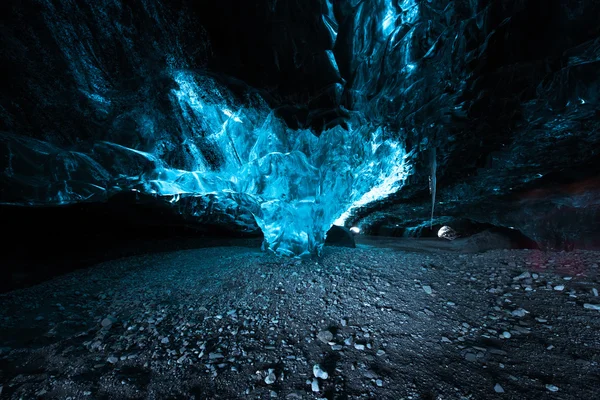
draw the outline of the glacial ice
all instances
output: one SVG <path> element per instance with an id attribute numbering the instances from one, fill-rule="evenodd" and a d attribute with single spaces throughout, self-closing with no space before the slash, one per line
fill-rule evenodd
<path id="1" fill-rule="evenodd" d="M 351 2 L 356 33 L 352 37 L 352 59 L 347 69 L 356 71 L 349 93 L 355 97 L 346 127 L 335 126 L 316 136 L 309 130 L 290 130 L 258 94 L 248 93 L 241 99 L 211 76 L 187 69 L 186 53 L 174 32 L 157 16 L 162 14 L 152 7 L 147 10 L 155 19 L 162 42 L 156 45 L 168 49 L 166 71 L 161 71 L 175 84 L 160 86 L 148 75 L 136 93 L 114 91 L 102 72 L 93 49 L 79 44 L 79 36 L 92 37 L 85 27 L 78 37 L 75 20 L 67 23 L 56 17 L 56 11 L 49 2 L 44 14 L 82 94 L 91 101 L 102 118 L 113 118 L 106 136 L 70 147 L 0 132 L 1 173 L 0 182 L 8 189 L 0 195 L 0 203 L 42 205 L 105 200 L 118 192 L 135 191 L 165 198 L 181 213 L 203 221 L 213 218 L 219 222 L 250 229 L 253 223 L 263 231 L 265 239 L 263 247 L 282 255 L 297 256 L 319 253 L 331 224 L 342 225 L 359 209 L 398 191 L 411 171 L 411 154 L 407 154 L 401 132 L 385 123 L 390 107 L 399 97 L 411 99 L 412 72 L 417 68 L 412 47 L 414 29 L 419 19 L 419 6 L 415 0 L 403 0 L 397 4 L 382 0 L 368 7 L 362 2 Z M 329 35 L 326 56 L 332 69 L 341 75 L 337 57 L 338 24 L 332 1 L 326 1 L 322 21 Z M 105 33 L 109 38 L 113 30 L 126 38 L 121 26 L 111 26 Z M 104 22 L 103 7 L 97 6 L 95 18 Z M 131 43 L 126 41 L 128 50 L 141 60 Z M 347 89 L 337 82 L 338 97 Z M 151 75 L 141 67 L 139 73 Z M 373 68 L 375 60 L 382 68 Z"/>
<path id="2" fill-rule="evenodd" d="M 190 71 L 174 70 L 173 77 L 179 86 L 171 91 L 171 102 L 179 112 L 178 121 L 181 141 L 189 151 L 193 161 L 190 170 L 173 168 L 161 156 L 162 148 L 158 146 L 150 151 L 143 151 L 104 141 L 97 142 L 86 148 L 68 151 L 44 142 L 4 134 L 0 137 L 9 155 L 2 178 L 26 190 L 29 204 L 60 204 L 99 199 L 119 191 L 136 190 L 144 193 L 170 197 L 173 205 L 187 198 L 210 197 L 212 203 L 223 204 L 220 212 L 252 215 L 264 234 L 264 247 L 281 255 L 301 256 L 320 252 L 327 232 L 334 223 L 342 225 L 354 209 L 386 196 L 400 189 L 409 173 L 408 158 L 403 146 L 385 128 L 352 121 L 348 130 L 338 126 L 325 131 L 318 137 L 308 130 L 294 131 L 286 127 L 260 98 L 254 98 L 250 106 L 238 105 L 231 95 L 211 78 Z M 194 209 L 196 214 L 211 213 L 211 209 Z M 11 198 L 3 196 L 3 202 L 11 203 Z M 182 212 L 190 212 L 190 208 L 182 208 Z"/>

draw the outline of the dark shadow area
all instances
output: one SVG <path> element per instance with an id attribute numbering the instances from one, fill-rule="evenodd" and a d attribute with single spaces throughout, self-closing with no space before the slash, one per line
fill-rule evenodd
<path id="1" fill-rule="evenodd" d="M 260 233 L 246 233 L 229 230 L 222 225 L 194 224 L 186 220 L 173 209 L 157 202 L 135 203 L 122 198 L 116 198 L 106 203 L 84 203 L 64 206 L 40 207 L 0 206 L 0 223 L 7 234 L 3 242 L 3 250 L 0 262 L 1 266 L 0 292 L 30 286 L 73 270 L 93 265 L 105 261 L 133 255 L 190 249 L 195 248 L 233 245 L 259 247 L 262 240 Z"/>

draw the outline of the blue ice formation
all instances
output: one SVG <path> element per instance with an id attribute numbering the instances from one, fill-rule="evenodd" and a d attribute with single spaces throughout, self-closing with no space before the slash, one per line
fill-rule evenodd
<path id="1" fill-rule="evenodd" d="M 251 214 L 264 234 L 264 247 L 281 255 L 298 256 L 320 253 L 327 232 L 334 223 L 342 225 L 354 209 L 385 197 L 401 188 L 410 170 L 404 148 L 385 128 L 351 122 L 349 129 L 334 126 L 317 137 L 309 130 L 291 130 L 257 97 L 250 107 L 237 105 L 224 87 L 220 87 L 213 79 L 190 71 L 173 70 L 173 78 L 178 85 L 170 93 L 171 102 L 179 112 L 178 118 L 181 143 L 189 150 L 194 163 L 189 170 L 173 168 L 161 158 L 165 143 L 159 142 L 152 151 L 141 151 L 105 141 L 97 142 L 87 151 L 65 151 L 49 144 L 31 139 L 3 136 L 3 143 L 19 161 L 9 163 L 5 173 L 15 180 L 33 176 L 40 182 L 30 195 L 33 203 L 37 197 L 46 203 L 62 204 L 95 199 L 113 191 L 130 190 L 170 197 L 172 202 L 194 196 L 211 196 L 214 202 L 233 204 Z M 25 166 L 21 160 L 33 160 L 33 164 Z M 152 130 L 152 122 L 147 122 L 146 129 Z M 35 164 L 48 165 L 36 170 Z"/>
<path id="2" fill-rule="evenodd" d="M 403 184 L 409 172 L 405 150 L 384 128 L 361 124 L 351 125 L 350 129 L 335 127 L 324 132 L 318 137 L 308 130 L 293 131 L 285 126 L 266 105 L 258 103 L 252 108 L 237 106 L 230 101 L 223 89 L 217 90 L 211 81 L 186 71 L 177 71 L 174 76 L 180 87 L 173 91 L 173 101 L 177 102 L 182 112 L 181 126 L 191 127 L 191 132 L 205 132 L 205 140 L 209 142 L 221 161 L 216 170 L 208 170 L 206 158 L 194 149 L 198 163 L 195 171 L 177 171 L 162 169 L 166 180 L 157 179 L 144 182 L 144 190 L 157 192 L 163 195 L 192 195 L 211 193 L 242 193 L 257 201 L 252 212 L 265 237 L 265 247 L 283 255 L 301 255 L 320 252 L 326 233 L 333 223 L 342 225 L 353 209 L 382 198 L 398 190 Z"/>
<path id="3" fill-rule="evenodd" d="M 158 34 L 154 46 L 166 54 L 166 67 L 149 68 L 127 29 L 109 17 L 108 8 L 119 14 L 124 6 L 118 1 L 110 6 L 93 5 L 85 11 L 77 2 L 67 1 L 60 5 L 70 12 L 59 12 L 52 3 L 42 1 L 44 17 L 80 92 L 109 128 L 105 136 L 67 148 L 62 145 L 6 133 L 0 134 L 0 151 L 8 156 L 2 160 L 2 182 L 13 190 L 2 194 L 1 202 L 16 204 L 66 204 L 84 201 L 103 201 L 120 191 L 135 191 L 167 198 L 175 207 L 185 199 L 201 199 L 211 206 L 181 209 L 198 217 L 217 212 L 228 217 L 229 223 L 247 226 L 255 222 L 265 234 L 264 248 L 282 255 L 297 256 L 320 253 L 327 232 L 333 224 L 343 225 L 354 211 L 398 191 L 412 170 L 399 131 L 393 131 L 385 121 L 388 105 L 403 95 L 398 82 L 408 87 L 413 70 L 412 36 L 419 12 L 416 0 L 404 0 L 398 3 L 381 0 L 368 6 L 361 2 L 351 2 L 354 8 L 351 70 L 357 71 L 351 87 L 345 88 L 356 97 L 347 127 L 335 126 L 316 136 L 310 130 L 290 130 L 257 94 L 247 94 L 243 102 L 209 75 L 189 70 L 188 54 L 177 37 L 188 30 L 165 22 L 161 2 L 141 2 Z M 102 59 L 117 51 L 111 47 L 115 42 L 131 57 L 131 89 L 124 90 L 116 84 L 121 77 L 112 75 Z M 339 29 L 331 1 L 326 1 L 322 21 L 330 37 L 327 56 L 332 68 L 341 74 L 334 49 Z M 97 33 L 76 19 L 89 13 L 104 27 Z M 174 82 L 173 86 L 157 86 L 161 73 Z M 372 62 L 386 59 L 381 68 L 374 68 Z M 108 48 L 94 48 L 96 42 Z"/>

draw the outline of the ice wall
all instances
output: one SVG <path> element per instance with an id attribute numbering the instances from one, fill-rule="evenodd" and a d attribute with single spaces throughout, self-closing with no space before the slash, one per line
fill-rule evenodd
<path id="1" fill-rule="evenodd" d="M 4 153 L 9 155 L 2 176 L 19 195 L 2 197 L 5 203 L 58 204 L 104 199 L 114 192 L 131 190 L 168 197 L 173 204 L 185 198 L 211 196 L 212 202 L 234 204 L 237 212 L 253 216 L 266 237 L 264 247 L 283 255 L 296 256 L 320 252 L 326 233 L 335 221 L 341 224 L 352 209 L 386 196 L 401 187 L 409 171 L 404 147 L 383 128 L 364 123 L 329 129 L 317 137 L 308 130 L 290 130 L 257 95 L 247 100 L 246 105 L 239 105 L 227 89 L 208 76 L 185 70 L 173 69 L 171 73 L 176 86 L 170 90 L 169 96 L 178 124 L 171 128 L 178 133 L 176 139 L 159 141 L 153 150 L 143 151 L 105 141 L 82 144 L 81 149 L 65 150 L 45 142 L 5 134 L 1 136 Z M 189 169 L 173 168 L 164 158 L 164 147 L 181 146 L 190 154 L 193 163 Z M 150 116 L 138 115 L 139 119 L 148 118 L 140 135 L 153 135 L 154 122 Z"/>
<path id="2" fill-rule="evenodd" d="M 119 2 L 86 4 L 69 1 L 60 2 L 32 1 L 39 10 L 31 23 L 35 30 L 13 34 L 21 42 L 15 48 L 30 46 L 30 42 L 49 41 L 46 46 L 31 49 L 32 54 L 47 51 L 51 66 L 45 58 L 48 68 L 64 64 L 63 79 L 57 86 L 41 67 L 24 65 L 24 81 L 43 102 L 60 111 L 47 112 L 47 107 L 32 119 L 42 130 L 51 125 L 55 130 L 33 138 L 18 133 L 31 127 L 5 121 L 6 131 L 0 134 L 3 190 L 0 202 L 9 204 L 54 205 L 85 201 L 103 201 L 119 191 L 137 191 L 166 198 L 175 206 L 184 199 L 188 202 L 198 199 L 196 207 L 180 207 L 181 211 L 200 218 L 213 213 L 229 217 L 218 221 L 249 227 L 253 218 L 265 235 L 264 248 L 289 256 L 319 253 L 331 224 L 343 224 L 353 211 L 401 189 L 410 170 L 404 143 L 381 119 L 371 118 L 367 102 L 356 101 L 357 107 L 345 111 L 348 117 L 343 127 L 334 124 L 317 135 L 307 129 L 290 130 L 259 95 L 247 88 L 235 93 L 212 75 L 198 67 L 203 52 L 211 46 L 183 7 L 178 11 L 160 1 Z M 416 15 L 416 5 L 406 1 L 401 4 L 407 11 L 400 11 L 387 2 L 373 2 L 373 18 L 368 18 L 368 9 L 362 6 L 355 19 L 368 22 L 371 31 L 357 32 L 355 39 L 356 68 L 362 71 L 352 90 L 364 97 L 377 82 L 369 80 L 364 60 L 383 51 L 389 36 L 398 31 L 397 13 L 402 13 L 402 23 L 411 24 Z M 328 51 L 329 68 L 339 71 L 333 48 L 338 28 L 333 3 L 324 2 L 322 21 L 332 36 Z M 409 42 L 403 45 L 401 65 L 409 64 Z M 62 105 L 47 95 L 69 96 Z M 48 32 L 43 38 L 35 29 Z M 56 121 L 38 122 L 55 117 Z M 24 99 L 24 105 L 36 100 Z M 412 67 L 402 67 L 408 74 Z M 36 40 L 25 40 L 32 34 Z"/>

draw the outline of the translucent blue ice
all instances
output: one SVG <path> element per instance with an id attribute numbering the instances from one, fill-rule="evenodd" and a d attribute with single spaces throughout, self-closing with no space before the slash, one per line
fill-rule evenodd
<path id="1" fill-rule="evenodd" d="M 387 196 L 401 188 L 409 172 L 405 149 L 384 128 L 351 122 L 349 129 L 338 127 L 327 130 L 318 137 L 308 130 L 291 130 L 258 98 L 250 108 L 235 103 L 232 96 L 210 78 L 187 71 L 176 70 L 171 73 L 179 86 L 171 91 L 171 101 L 179 112 L 178 129 L 193 159 L 192 168 L 184 170 L 171 167 L 161 156 L 161 148 L 146 152 L 107 142 L 97 142 L 88 153 L 61 150 L 43 142 L 4 136 L 4 143 L 20 161 L 9 165 L 11 177 L 16 180 L 30 175 L 39 180 L 38 190 L 31 193 L 32 204 L 37 197 L 45 203 L 66 203 L 91 199 L 114 191 L 131 190 L 171 197 L 171 202 L 176 203 L 187 197 L 210 196 L 213 202 L 227 204 L 235 203 L 251 214 L 264 234 L 264 248 L 282 255 L 297 256 L 320 253 L 326 233 L 334 223 L 342 225 L 354 209 Z M 43 164 L 51 163 L 53 167 L 34 172 L 35 166 L 22 164 L 25 159 L 37 160 Z"/>
<path id="2" fill-rule="evenodd" d="M 163 21 L 159 2 L 143 2 L 144 9 L 168 39 L 166 75 L 174 81 L 174 86 L 155 86 L 153 71 L 148 72 L 140 65 L 138 69 L 145 80 L 138 92 L 117 93 L 110 77 L 98 61 L 103 49 L 84 45 L 92 41 L 92 31 L 75 20 L 81 11 L 78 2 L 65 2 L 71 12 L 60 14 L 51 2 L 44 2 L 43 15 L 54 39 L 60 48 L 80 91 L 105 118 L 114 118 L 111 125 L 116 133 L 108 132 L 105 139 L 66 150 L 49 143 L 8 134 L 0 134 L 0 150 L 7 155 L 0 166 L 2 182 L 15 190 L 2 196 L 2 202 L 24 204 L 63 204 L 84 201 L 103 201 L 118 191 L 135 191 L 165 197 L 182 212 L 198 217 L 218 215 L 221 222 L 249 226 L 251 217 L 265 235 L 264 248 L 282 255 L 296 256 L 320 253 L 327 232 L 333 224 L 344 225 L 356 210 L 399 191 L 410 172 L 409 159 L 399 132 L 390 132 L 383 122 L 389 104 L 402 93 L 395 84 L 382 86 L 384 72 L 408 87 L 411 73 L 417 68 L 412 55 L 412 35 L 419 16 L 419 8 L 415 0 L 392 1 L 378 0 L 370 7 L 365 2 L 353 1 L 356 31 L 352 39 L 353 57 L 349 68 L 357 73 L 349 90 L 357 98 L 346 129 L 339 126 L 326 130 L 318 137 L 308 130 L 290 130 L 273 112 L 259 96 L 249 94 L 242 102 L 211 77 L 186 69 L 186 52 L 180 48 L 175 28 Z M 339 32 L 332 0 L 324 1 L 322 22 L 329 36 L 326 54 L 333 69 L 340 72 L 334 46 Z M 103 6 L 92 7 L 94 18 L 106 25 L 98 42 L 111 43 L 113 36 L 128 38 L 129 34 L 106 14 Z M 134 43 L 126 39 L 122 41 L 124 53 L 135 54 Z M 137 54 L 131 61 L 137 63 L 143 59 Z M 67 23 L 58 15 L 74 19 Z M 125 139 L 119 140 L 122 125 Z M 373 68 L 385 59 L 383 67 Z M 132 124 L 136 132 L 127 131 Z"/>
<path id="3" fill-rule="evenodd" d="M 264 247 L 283 255 L 302 255 L 320 252 L 326 233 L 333 223 L 342 225 L 354 209 L 380 199 L 398 190 L 403 184 L 409 172 L 404 147 L 382 128 L 363 124 L 350 124 L 350 128 L 335 127 L 324 132 L 319 138 L 307 130 L 292 131 L 264 104 L 260 103 L 251 108 L 237 106 L 223 88 L 218 88 L 210 79 L 185 71 L 175 71 L 174 76 L 179 85 L 173 92 L 173 99 L 182 111 L 181 125 L 194 135 L 203 131 L 204 140 L 209 142 L 221 161 L 217 169 L 208 169 L 209 161 L 197 151 L 197 171 L 173 171 L 164 167 L 160 174 L 167 179 L 153 179 L 145 182 L 144 190 L 165 195 L 181 194 L 194 195 L 210 193 L 245 193 L 257 202 L 252 212 L 265 237 Z"/>

